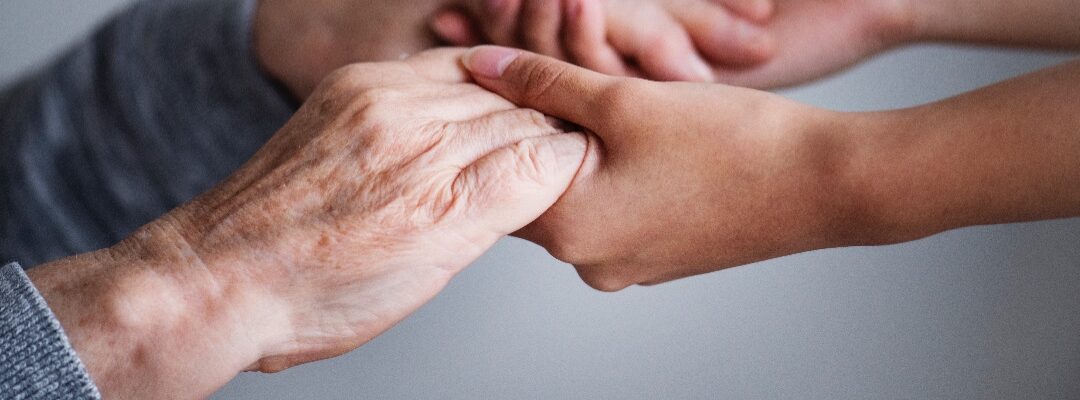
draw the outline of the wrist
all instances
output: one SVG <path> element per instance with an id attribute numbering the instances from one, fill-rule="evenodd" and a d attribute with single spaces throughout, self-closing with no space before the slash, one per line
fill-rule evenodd
<path id="1" fill-rule="evenodd" d="M 54 262 L 31 271 L 31 277 L 66 331 L 72 344 L 104 396 L 124 398 L 205 397 L 258 360 L 263 342 L 253 301 L 245 290 L 221 279 L 206 266 L 193 259 L 168 225 L 156 222 L 141 229 L 131 238 L 111 248 Z"/>
<path id="2" fill-rule="evenodd" d="M 804 124 L 807 134 L 804 146 L 816 150 L 807 169 L 814 171 L 815 181 L 819 183 L 808 197 L 812 199 L 818 199 L 817 214 L 821 216 L 816 222 L 816 230 L 811 232 L 812 249 L 866 245 L 876 245 L 896 242 L 895 217 L 889 212 L 894 208 L 890 203 L 893 199 L 881 194 L 881 159 L 884 155 L 883 136 L 892 124 L 892 116 L 882 113 L 853 113 L 818 110 Z"/>
<path id="3" fill-rule="evenodd" d="M 946 216 L 932 215 L 928 212 L 935 201 L 942 201 L 941 197 L 921 190 L 917 176 L 927 173 L 921 149 L 926 147 L 918 132 L 925 129 L 929 116 L 921 114 L 921 108 L 879 112 L 836 113 L 830 126 L 837 169 L 834 182 L 833 210 L 832 232 L 837 240 L 836 246 L 877 245 L 898 243 L 924 237 L 950 228 L 952 223 Z"/>

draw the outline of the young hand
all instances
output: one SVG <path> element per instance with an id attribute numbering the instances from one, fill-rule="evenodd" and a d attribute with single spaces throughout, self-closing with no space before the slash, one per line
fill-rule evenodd
<path id="1" fill-rule="evenodd" d="M 759 64 L 770 59 L 776 42 L 762 27 L 770 20 L 773 9 L 772 0 L 465 0 L 438 15 L 432 22 L 433 30 L 446 42 L 460 47 L 488 43 L 525 48 L 546 55 L 574 62 L 587 68 L 613 75 L 633 75 L 658 80 L 711 81 L 715 79 L 714 70 L 734 66 L 745 67 Z"/>
<path id="2" fill-rule="evenodd" d="M 709 84 L 651 82 L 639 79 L 610 77 L 549 58 L 512 49 L 480 46 L 466 54 L 465 63 L 479 84 L 524 107 L 531 107 L 580 126 L 593 134 L 583 169 L 558 204 L 518 234 L 547 248 L 555 257 L 574 265 L 585 282 L 601 290 L 617 290 L 632 284 L 656 283 L 833 244 L 839 235 L 833 223 L 847 214 L 844 177 L 834 173 L 843 153 L 827 134 L 829 112 L 798 104 L 766 92 Z"/>

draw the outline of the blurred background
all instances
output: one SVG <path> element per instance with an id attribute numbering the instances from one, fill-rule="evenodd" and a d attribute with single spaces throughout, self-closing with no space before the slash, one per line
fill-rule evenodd
<path id="1" fill-rule="evenodd" d="M 819 251 L 729 270 L 651 288 L 632 288 L 616 294 L 597 293 L 580 282 L 570 266 L 557 262 L 536 246 L 514 239 L 504 240 L 452 283 L 436 300 L 388 333 L 349 355 L 271 375 L 243 374 L 216 395 L 216 399 L 409 399 L 420 398 L 465 399 L 490 398 L 689 399 L 745 398 L 756 399 L 1080 399 L 1080 219 L 973 228 L 897 246 Z M 929 45 L 897 50 L 835 77 L 780 93 L 803 102 L 839 110 L 867 110 L 909 106 L 939 99 L 1075 57 L 1069 54 Z M 6 83 L 48 61 L 129 1 L 125 0 L 1 0 L 0 5 L 0 83 Z"/>

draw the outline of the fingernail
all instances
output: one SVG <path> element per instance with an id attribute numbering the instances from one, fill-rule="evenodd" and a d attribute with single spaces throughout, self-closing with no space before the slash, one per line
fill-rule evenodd
<path id="1" fill-rule="evenodd" d="M 472 49 L 464 54 L 462 61 L 466 68 L 475 75 L 488 78 L 500 78 L 508 67 L 521 53 L 519 50 L 496 46 L 480 46 Z"/>

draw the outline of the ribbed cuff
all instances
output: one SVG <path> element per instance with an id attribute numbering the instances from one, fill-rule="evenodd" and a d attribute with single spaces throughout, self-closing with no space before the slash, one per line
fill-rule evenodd
<path id="1" fill-rule="evenodd" d="M 18 264 L 9 264 L 0 268 L 0 397 L 7 399 L 101 399 L 100 395 L 84 366 L 73 349 L 58 321 L 22 269 Z"/>

